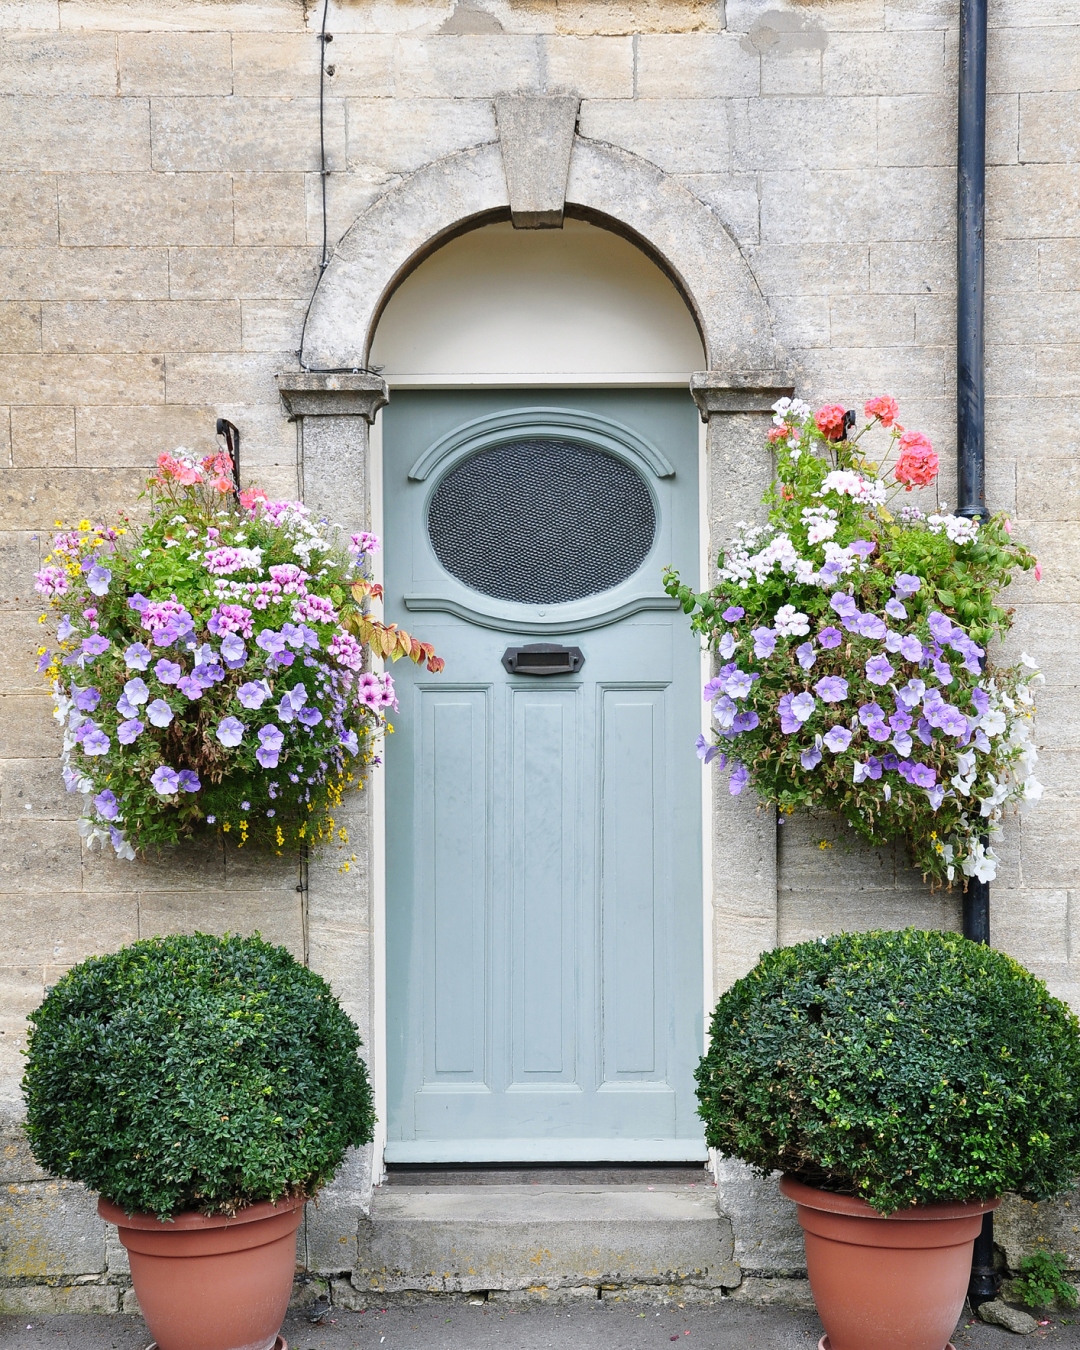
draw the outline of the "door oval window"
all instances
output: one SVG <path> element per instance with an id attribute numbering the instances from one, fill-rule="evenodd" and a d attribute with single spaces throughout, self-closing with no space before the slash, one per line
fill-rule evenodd
<path id="1" fill-rule="evenodd" d="M 445 570 L 472 589 L 499 600 L 530 604 L 556 604 L 578 600 L 609 590 L 630 577 L 648 556 L 656 534 L 656 517 L 651 492 L 641 475 L 627 462 L 584 443 L 555 439 L 517 439 L 481 451 L 455 465 L 438 484 L 428 507 L 428 532 L 435 553 Z"/>

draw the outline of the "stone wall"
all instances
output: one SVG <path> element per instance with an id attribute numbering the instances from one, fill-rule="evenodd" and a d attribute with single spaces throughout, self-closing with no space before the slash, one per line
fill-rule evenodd
<path id="1" fill-rule="evenodd" d="M 320 2 L 272 0 L 5 0 L 0 11 L 0 461 L 3 665 L 0 672 L 0 877 L 5 915 L 0 971 L 0 1103 L 10 1123 L 0 1145 L 0 1269 L 17 1307 L 117 1308 L 127 1277 L 84 1193 L 40 1175 L 15 1130 L 25 1016 L 67 966 L 152 932 L 261 930 L 327 973 L 370 1038 L 372 962 L 365 849 L 346 883 L 332 867 L 312 871 L 310 893 L 297 869 L 210 847 L 123 865 L 85 851 L 56 771 L 59 734 L 32 670 L 40 633 L 30 579 L 53 521 L 135 507 L 143 473 L 162 448 L 209 449 L 219 415 L 241 427 L 246 471 L 282 494 L 298 485 L 297 430 L 283 417 L 273 376 L 292 369 L 322 244 L 318 102 Z M 501 92 L 570 90 L 582 96 L 579 133 L 633 151 L 682 183 L 710 207 L 739 244 L 769 305 L 801 396 L 858 405 L 869 394 L 891 392 L 950 464 L 953 448 L 955 109 L 958 0 L 720 0 L 334 0 L 329 6 L 325 116 L 330 246 L 377 196 L 428 161 L 496 138 L 492 99 Z M 1032 816 L 1010 824 L 993 901 L 993 938 L 1080 1007 L 1075 698 L 1080 581 L 1076 556 L 1080 278 L 1080 23 L 1072 0 L 991 0 L 987 275 L 988 494 L 1040 553 L 1045 576 L 1016 583 L 1014 649 L 1033 652 L 1048 674 L 1037 726 L 1046 796 Z M 897 856 L 855 848 L 831 822 L 790 819 L 778 831 L 777 895 L 729 896 L 714 933 L 719 985 L 748 969 L 761 945 L 848 927 L 958 924 L 956 896 L 930 894 Z M 368 1182 L 364 1159 L 356 1158 L 309 1229 L 301 1255 L 320 1271 L 347 1269 Z M 788 1238 L 773 1233 L 770 1205 L 728 1177 L 747 1269 L 789 1270 Z M 1009 1258 L 1044 1222 L 1018 1207 Z M 948 468 L 940 498 L 955 501 Z"/>

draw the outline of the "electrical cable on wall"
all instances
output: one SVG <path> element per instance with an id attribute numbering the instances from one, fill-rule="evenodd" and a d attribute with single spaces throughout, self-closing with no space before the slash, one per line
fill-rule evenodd
<path id="1" fill-rule="evenodd" d="M 319 272 L 306 307 L 302 324 L 300 346 L 296 353 L 301 370 L 311 373 L 378 373 L 363 365 L 329 368 L 308 366 L 302 358 L 307 325 L 312 306 L 330 261 L 328 246 L 327 181 L 328 175 L 325 142 L 325 80 L 327 71 L 326 54 L 326 44 L 333 41 L 333 35 L 326 32 L 329 0 L 324 0 L 319 40 L 320 48 L 319 115 L 320 172 L 322 224 L 322 245 Z"/>

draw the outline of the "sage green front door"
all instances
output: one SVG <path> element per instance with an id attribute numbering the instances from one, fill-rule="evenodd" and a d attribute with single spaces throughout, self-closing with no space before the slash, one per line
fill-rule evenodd
<path id="1" fill-rule="evenodd" d="M 400 660 L 392 669 L 401 706 L 387 744 L 387 890 L 388 1162 L 679 1160 L 705 1157 L 692 1083 L 703 1033 L 701 776 L 693 744 L 700 728 L 700 653 L 684 617 L 664 594 L 660 573 L 668 561 L 692 577 L 698 569 L 698 419 L 691 397 L 681 390 L 395 391 L 383 422 L 386 617 L 434 644 L 447 666 L 438 676 Z"/>

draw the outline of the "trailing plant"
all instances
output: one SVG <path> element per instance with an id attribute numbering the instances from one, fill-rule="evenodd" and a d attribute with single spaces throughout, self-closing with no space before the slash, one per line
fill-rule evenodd
<path id="1" fill-rule="evenodd" d="M 815 413 L 803 402 L 780 399 L 768 438 L 776 454 L 777 477 L 766 494 L 767 524 L 743 525 L 719 558 L 718 584 L 698 595 L 670 568 L 665 583 L 721 662 L 704 690 L 712 706 L 713 734 L 698 738 L 698 755 L 730 770 L 729 791 L 739 793 L 747 783 L 783 812 L 812 807 L 838 812 L 871 843 L 904 842 L 918 867 L 937 884 L 961 877 L 994 878 L 998 858 L 983 838 L 997 839 L 1005 808 L 1036 802 L 1043 790 L 1032 772 L 1037 756 L 1031 737 L 1034 687 L 1043 679 L 1026 653 L 1014 667 L 987 661 L 987 643 L 1008 631 L 1011 615 L 996 600 L 1018 569 L 1039 568 L 1033 554 L 1011 538 L 1011 522 L 1000 514 L 982 523 L 940 510 L 927 515 L 894 499 L 936 479 L 938 459 L 925 435 L 901 428 L 894 399 L 876 398 L 864 405 L 868 421 L 857 434 L 848 434 L 856 416 L 835 405 Z M 862 438 L 877 428 L 889 432 L 882 465 L 870 460 Z"/>
<path id="2" fill-rule="evenodd" d="M 184 1210 L 226 1214 L 258 1201 L 311 1196 L 334 1175 L 348 1147 L 371 1141 L 375 1116 L 357 1029 L 322 978 L 298 963 L 285 949 L 251 938 L 198 935 L 149 939 L 71 968 L 32 1016 L 23 1089 L 28 1111 L 26 1129 L 36 1160 L 55 1175 L 84 1183 L 130 1212 L 151 1212 L 164 1219 Z"/>
<path id="3" fill-rule="evenodd" d="M 157 473 L 148 481 L 149 523 L 139 528 L 122 519 L 116 528 L 86 520 L 57 534 L 35 584 L 58 619 L 55 647 L 39 649 L 39 669 L 52 684 L 57 718 L 64 726 L 64 782 L 84 796 L 83 834 L 128 858 L 147 845 L 172 843 L 209 827 L 230 835 L 238 843 L 283 849 L 348 837 L 333 815 L 349 787 L 361 788 L 389 708 L 397 707 L 391 676 L 371 670 L 371 658 L 409 658 L 435 672 L 443 667 L 431 646 L 371 617 L 367 602 L 382 595 L 365 565 L 379 543 L 370 533 L 348 534 L 313 518 L 301 502 L 271 502 L 260 488 L 233 494 L 231 461 L 222 453 L 197 463 L 180 451 L 159 457 Z"/>
<path id="4" fill-rule="evenodd" d="M 1049 1307 L 1056 1303 L 1066 1308 L 1076 1308 L 1078 1301 L 1078 1292 L 1075 1284 L 1067 1278 L 1068 1258 L 1066 1253 L 1038 1250 L 1022 1260 L 1018 1277 L 1010 1283 L 1009 1296 L 1031 1307 Z"/>
<path id="5" fill-rule="evenodd" d="M 1049 995 L 1044 984 L 1006 955 L 952 934 L 912 930 L 848 934 L 771 951 L 720 999 L 711 1024 L 711 1043 L 697 1070 L 699 1108 L 708 1144 L 766 1174 L 778 1169 L 815 1187 L 859 1196 L 886 1214 L 919 1202 L 983 1200 L 1012 1190 L 1037 1200 L 1069 1188 L 1080 1170 L 1080 1024 L 1065 1004 Z"/>

